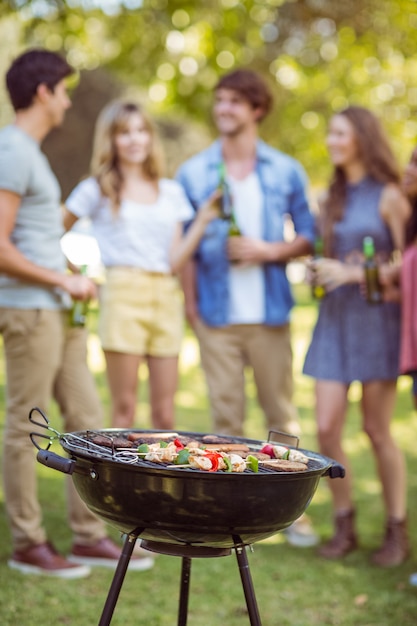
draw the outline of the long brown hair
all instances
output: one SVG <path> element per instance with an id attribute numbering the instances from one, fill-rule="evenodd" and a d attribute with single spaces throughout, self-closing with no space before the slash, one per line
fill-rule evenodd
<path id="1" fill-rule="evenodd" d="M 145 127 L 151 135 L 151 149 L 149 155 L 143 165 L 143 172 L 151 181 L 158 181 L 161 175 L 162 167 L 162 155 L 153 124 L 148 116 L 139 104 L 129 99 L 113 101 L 102 110 L 97 120 L 93 145 L 93 152 L 91 162 L 91 174 L 97 179 L 102 194 L 110 199 L 112 210 L 116 214 L 120 206 L 123 180 L 118 162 L 115 144 L 115 136 L 126 128 L 128 119 L 133 115 L 140 115 L 144 122 Z"/>
<path id="2" fill-rule="evenodd" d="M 356 106 L 350 106 L 336 114 L 346 117 L 353 127 L 357 144 L 359 157 L 364 165 L 367 175 L 377 181 L 384 184 L 391 183 L 400 183 L 400 173 L 397 163 L 386 136 L 378 119 L 373 113 L 364 107 Z M 321 221 L 323 232 L 324 246 L 326 255 L 331 256 L 332 248 L 332 236 L 334 223 L 342 219 L 347 195 L 347 181 L 344 169 L 340 167 L 335 167 L 326 197 L 322 205 Z"/>

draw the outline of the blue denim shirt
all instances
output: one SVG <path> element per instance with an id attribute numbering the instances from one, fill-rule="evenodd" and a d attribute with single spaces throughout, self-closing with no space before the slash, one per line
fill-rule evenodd
<path id="1" fill-rule="evenodd" d="M 296 233 L 313 242 L 314 238 L 313 219 L 306 196 L 306 176 L 300 164 L 294 159 L 258 140 L 257 144 L 256 169 L 263 194 L 263 239 L 269 242 L 284 241 L 284 225 L 286 216 L 290 216 Z M 197 272 L 198 311 L 205 323 L 210 326 L 224 326 L 228 324 L 229 294 L 227 243 L 228 224 L 225 220 L 215 219 L 207 227 L 196 254 Z M 189 199 L 195 210 L 209 197 L 218 186 L 219 178 L 219 166 L 222 160 L 221 142 L 218 140 L 205 150 L 192 157 L 181 166 L 177 174 L 177 180 L 182 184 Z M 265 324 L 273 326 L 284 324 L 288 322 L 291 309 L 294 303 L 289 282 L 286 275 L 286 263 L 271 262 L 263 265 L 265 290 Z"/>

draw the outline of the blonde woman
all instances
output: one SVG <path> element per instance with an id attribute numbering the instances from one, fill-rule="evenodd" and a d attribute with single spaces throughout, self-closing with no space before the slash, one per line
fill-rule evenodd
<path id="1" fill-rule="evenodd" d="M 155 429 L 171 429 L 174 425 L 174 397 L 177 386 L 179 352 L 183 328 L 182 295 L 176 274 L 195 250 L 207 224 L 218 215 L 211 197 L 184 236 L 183 223 L 192 219 L 194 212 L 178 182 L 161 177 L 161 157 L 152 122 L 138 103 L 123 100 L 110 103 L 100 114 L 96 127 L 90 177 L 81 182 L 71 193 L 66 203 L 64 222 L 67 230 L 81 217 L 90 217 L 106 271 L 106 280 L 100 299 L 99 334 L 106 361 L 107 373 L 112 402 L 112 427 L 131 428 L 134 422 L 137 394 L 139 365 L 145 360 L 149 371 L 149 392 L 152 424 Z"/>

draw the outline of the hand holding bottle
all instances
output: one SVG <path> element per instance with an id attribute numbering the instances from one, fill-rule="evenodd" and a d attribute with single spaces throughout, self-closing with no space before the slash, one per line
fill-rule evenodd
<path id="1" fill-rule="evenodd" d="M 324 286 L 319 282 L 314 262 L 319 260 L 323 258 L 323 250 L 324 252 L 323 240 L 321 237 L 317 237 L 315 241 L 314 248 L 314 256 L 311 263 L 308 266 L 307 278 L 307 282 L 311 285 L 311 289 L 312 297 L 317 300 L 321 300 L 326 294 L 326 290 Z"/>
<path id="2" fill-rule="evenodd" d="M 216 189 L 212 195 L 201 205 L 198 211 L 196 216 L 195 221 L 199 221 L 204 227 L 213 220 L 217 218 L 221 217 L 220 205 L 222 196 L 221 195 L 221 190 Z"/>
<path id="3" fill-rule="evenodd" d="M 310 272 L 314 272 L 316 282 L 324 287 L 327 293 L 342 285 L 352 283 L 360 283 L 363 279 L 363 271 L 360 266 L 348 264 L 335 259 L 323 258 L 319 259 L 314 259 L 308 262 L 307 265 Z"/>
<path id="4" fill-rule="evenodd" d="M 69 287 L 68 291 L 73 299 L 73 305 L 70 314 L 70 325 L 76 327 L 81 327 L 85 326 L 90 298 L 97 296 L 97 292 L 95 284 L 87 276 L 87 266 L 83 265 L 80 269 L 80 274 L 75 273 L 69 276 L 68 287 Z"/>
<path id="5" fill-rule="evenodd" d="M 314 299 L 318 300 L 323 298 L 326 293 L 326 289 L 323 284 L 319 283 L 319 278 L 317 270 L 318 264 L 318 259 L 314 258 L 305 260 L 305 264 L 306 268 L 305 281 L 311 288 L 311 294 Z"/>
<path id="6" fill-rule="evenodd" d="M 379 267 L 379 282 L 381 286 L 383 299 L 384 302 L 401 302 L 401 292 L 400 277 L 401 269 L 400 265 L 389 262 L 387 263 L 382 263 Z"/>
<path id="7" fill-rule="evenodd" d="M 86 276 L 83 276 L 79 274 L 69 274 L 62 277 L 62 286 L 67 293 L 71 296 L 73 300 L 88 300 L 97 296 L 97 288 L 94 282 Z"/>
<path id="8" fill-rule="evenodd" d="M 178 223 L 172 243 L 169 257 L 171 271 L 175 274 L 182 270 L 196 249 L 204 235 L 207 225 L 213 220 L 219 217 L 218 200 L 220 196 L 219 190 L 216 190 L 199 208 L 193 221 L 184 235 L 182 226 Z"/>

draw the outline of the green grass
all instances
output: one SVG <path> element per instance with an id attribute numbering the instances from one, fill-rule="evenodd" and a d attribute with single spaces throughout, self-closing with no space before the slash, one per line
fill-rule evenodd
<path id="1" fill-rule="evenodd" d="M 402 566 L 389 570 L 376 569 L 369 564 L 370 553 L 380 542 L 383 524 L 383 509 L 372 456 L 367 439 L 360 431 L 360 417 L 358 409 L 359 387 L 353 384 L 350 394 L 351 404 L 345 432 L 346 443 L 355 476 L 354 487 L 361 547 L 341 562 L 327 562 L 317 557 L 314 548 L 303 549 L 291 548 L 280 534 L 254 545 L 249 560 L 263 626 L 321 626 L 330 625 L 353 626 L 411 626 L 417 622 L 417 589 L 408 586 L 409 574 L 417 569 L 415 556 Z M 8 569 L 6 562 L 10 552 L 10 538 L 5 519 L 3 498 L 0 497 L 0 626 L 29 626 L 45 623 L 64 626 L 90 626 L 98 623 L 112 578 L 112 572 L 96 569 L 91 577 L 82 581 L 63 581 L 22 575 Z M 111 626 L 174 626 L 177 622 L 180 564 L 180 558 L 158 555 L 154 569 L 145 573 L 127 573 Z M 221 558 L 193 559 L 188 622 L 190 626 L 210 626 L 216 624 L 235 626 L 249 625 L 235 556 Z M 305 286 L 297 286 L 297 303 L 293 315 L 294 363 L 296 386 L 295 400 L 302 422 L 301 447 L 316 449 L 312 381 L 300 373 L 316 312 Z M 177 428 L 181 430 L 210 431 L 210 420 L 204 380 L 198 362 L 198 351 L 193 335 L 187 333 L 181 360 L 180 387 L 177 398 Z M 393 428 L 397 440 L 406 454 L 408 470 L 410 532 L 415 555 L 417 551 L 417 534 L 414 530 L 417 518 L 417 420 L 412 409 L 409 379 L 401 378 Z M 59 549 L 66 553 L 71 546 L 71 534 L 66 524 L 63 475 L 39 465 L 40 494 L 47 530 Z M 308 511 L 317 531 L 324 539 L 331 534 L 331 505 L 326 480 L 322 480 Z M 96 323 L 94 311 L 91 319 L 90 360 L 107 414 L 109 401 L 101 355 L 94 332 Z M 249 401 L 245 435 L 261 439 L 266 436 L 261 412 L 257 406 L 253 381 L 248 377 Z M 137 427 L 150 428 L 146 384 L 142 384 L 143 394 L 138 402 Z M 51 405 L 50 414 L 54 427 L 63 430 L 55 407 Z M 4 404 L 4 364 L 0 357 L 0 393 Z M 114 537 L 119 538 L 116 530 L 108 529 Z"/>

